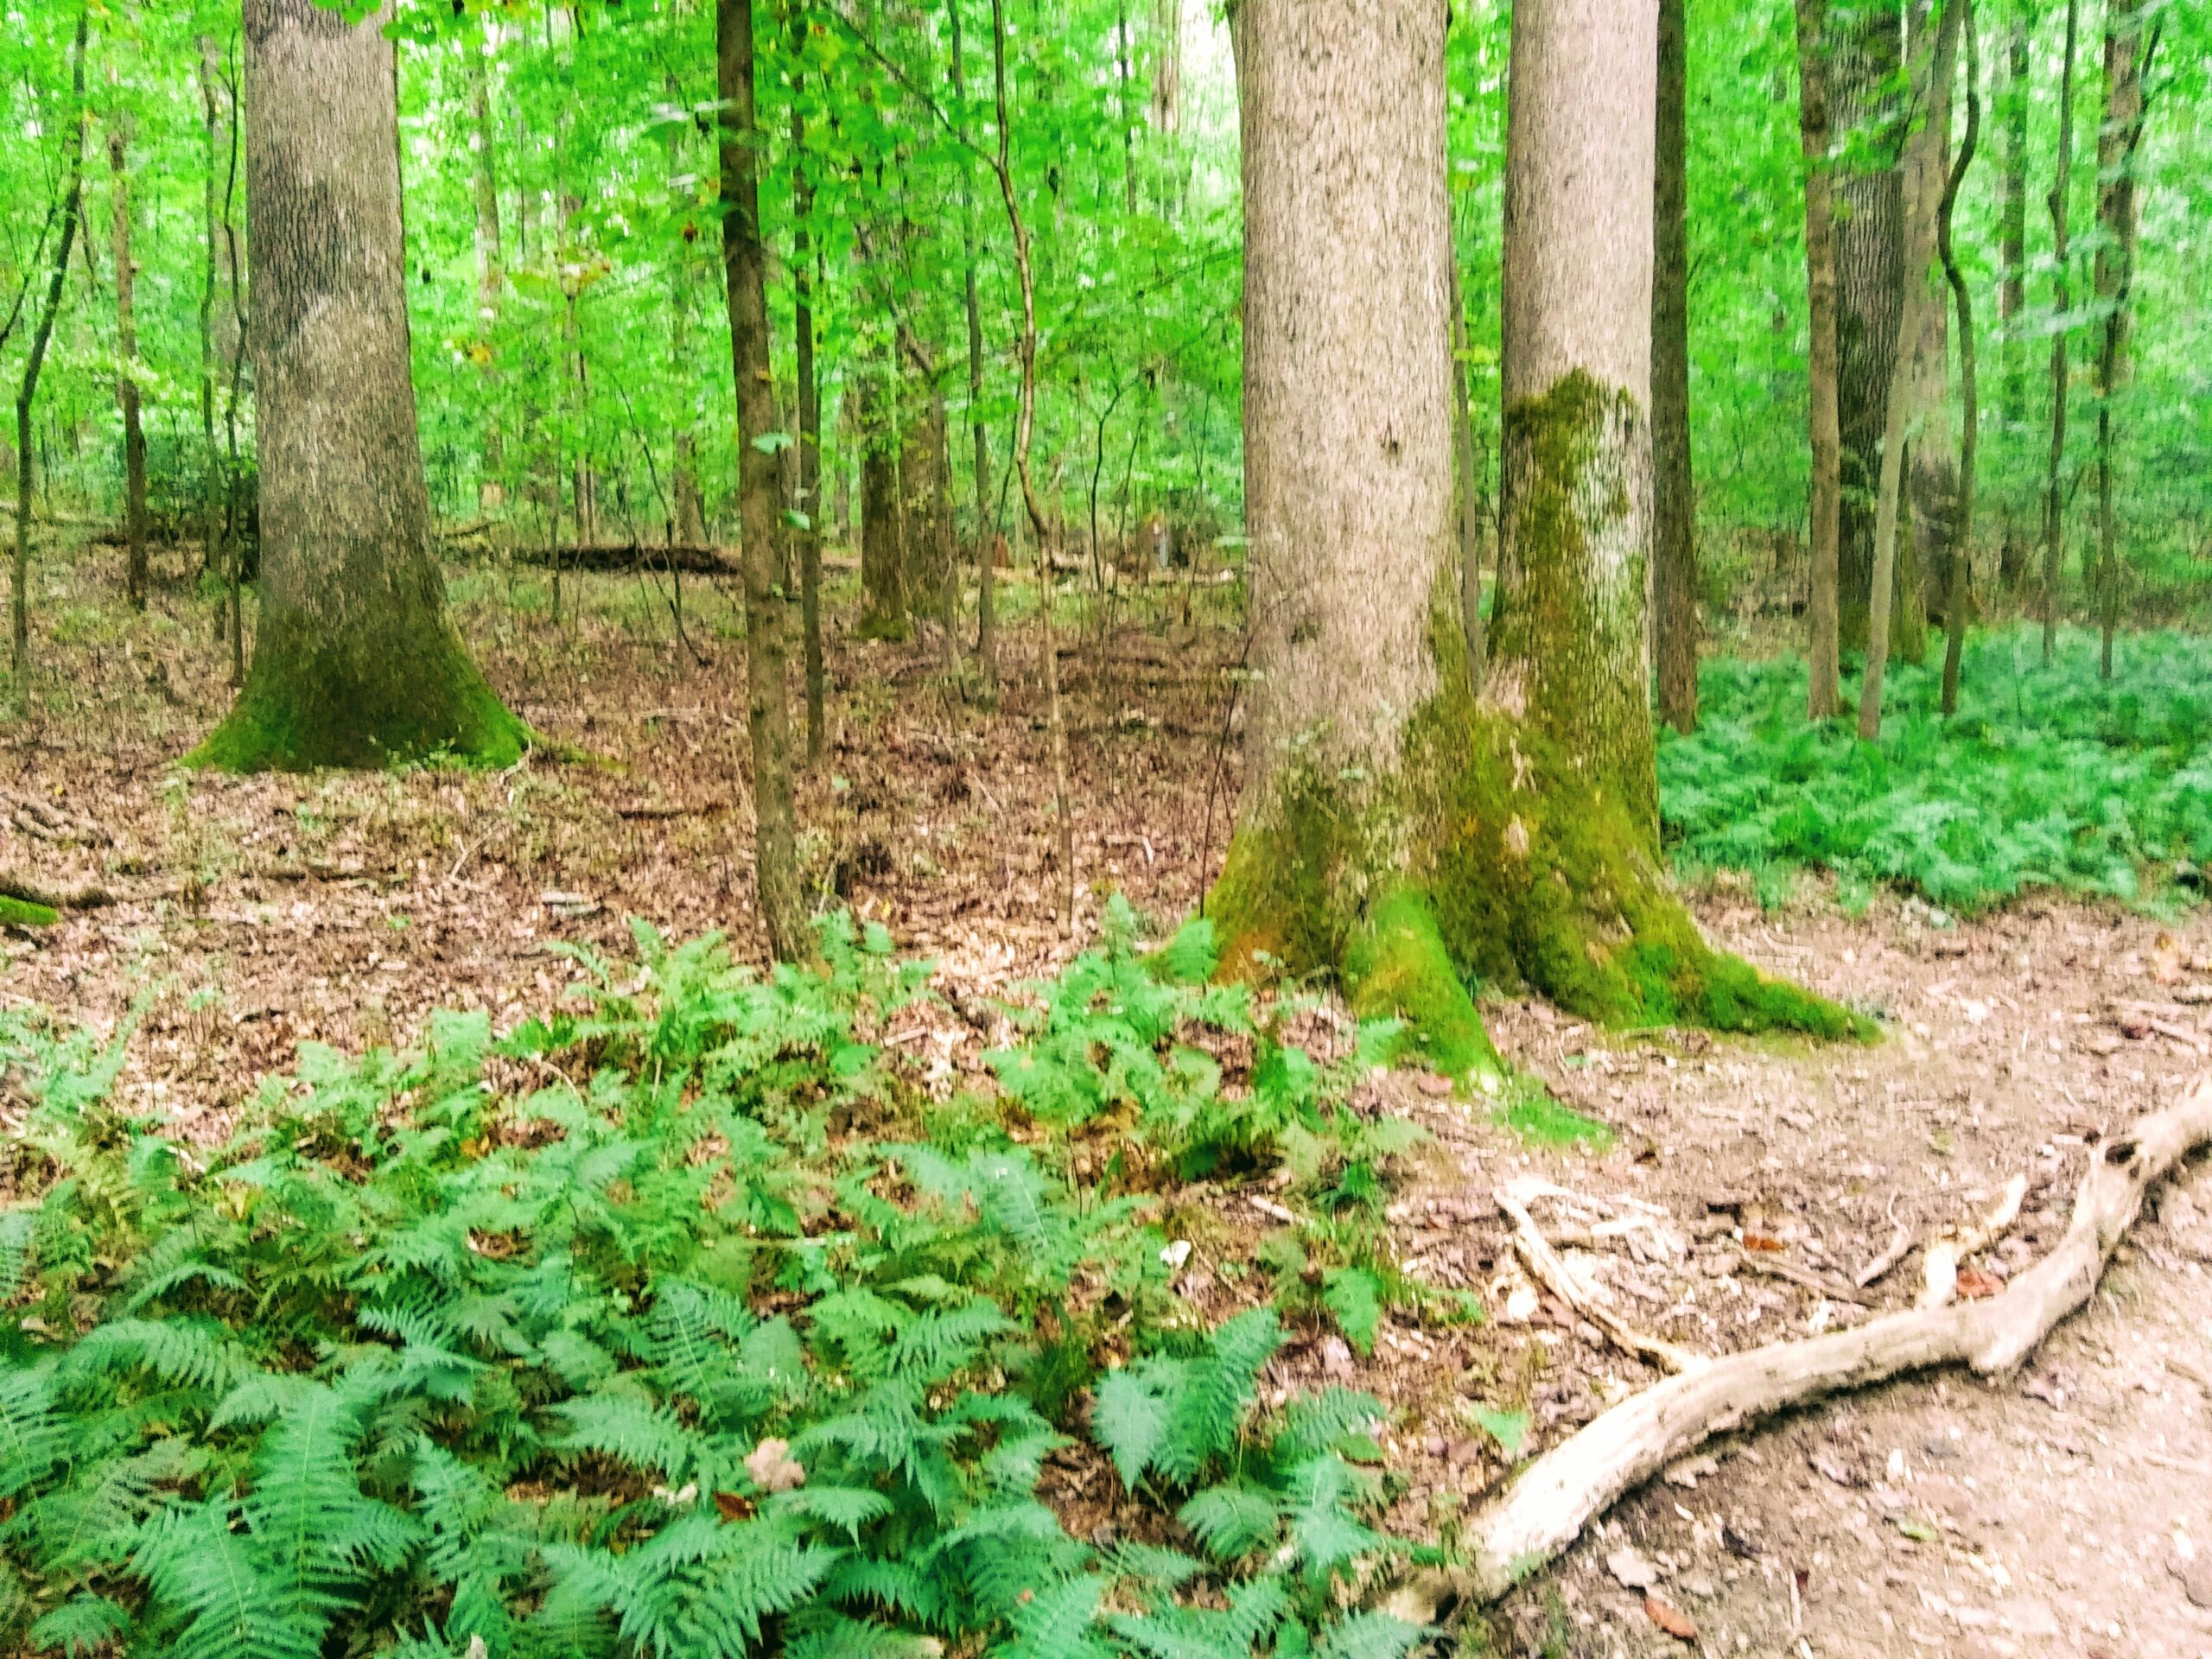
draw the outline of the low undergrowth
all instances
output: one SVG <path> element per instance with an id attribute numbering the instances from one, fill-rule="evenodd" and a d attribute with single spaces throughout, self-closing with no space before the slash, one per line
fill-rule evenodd
<path id="1" fill-rule="evenodd" d="M 1147 956 L 1124 910 L 1103 944 L 1037 995 L 1018 1042 L 991 1058 L 1003 1090 L 934 1102 L 881 1038 L 926 978 L 841 921 L 824 929 L 827 971 L 753 976 L 710 940 L 675 949 L 641 929 L 638 963 L 581 961 L 582 995 L 501 1036 L 479 1014 L 440 1017 L 421 1052 L 350 1058 L 307 1048 L 294 1075 L 268 1078 L 221 1147 L 182 1144 L 115 1091 L 123 1051 L 18 1012 L 0 1015 L 8 1093 L 27 1106 L 0 1242 L 0 1645 L 53 1652 L 301 1659 L 326 1655 L 924 1656 L 994 1649 L 1028 1659 L 1245 1659 L 1253 1654 L 1397 1659 L 1418 1633 L 1358 1607 L 1354 1590 L 1402 1547 L 1376 1530 L 1378 1402 L 1341 1389 L 1263 1406 L 1260 1380 L 1294 1320 L 1338 1319 L 1357 1339 L 1404 1287 L 1374 1249 L 1386 1168 L 1411 1132 L 1347 1108 L 1350 1084 L 1392 1038 L 1376 1028 L 1333 1063 L 1283 1039 L 1286 1006 L 1205 982 L 1213 958 L 1203 923 Z M 1163 1222 L 1183 1180 L 1277 1172 L 1314 1222 L 1274 1242 L 1273 1259 L 1306 1298 L 1259 1303 L 1211 1330 L 1170 1287 L 1184 1255 Z M 1047 1467 L 1091 1467 L 1112 1496 L 1110 1524 L 1072 1526 Z"/>
<path id="2" fill-rule="evenodd" d="M 1703 728 L 1693 738 L 1663 740 L 1658 758 L 1666 836 L 1678 868 L 1692 876 L 1721 868 L 1751 873 L 1766 902 L 1784 899 L 1796 872 L 1817 868 L 1839 876 L 1847 904 L 1861 904 L 1876 884 L 1895 885 L 1953 910 L 1973 913 L 2039 887 L 2152 904 L 2183 901 L 2200 883 L 2196 868 L 2212 856 L 2212 696 L 2201 638 L 2165 633 L 2122 637 L 2111 682 L 2099 678 L 2095 636 L 2068 632 L 2051 665 L 2042 664 L 2039 631 L 2023 627 L 1976 637 L 1965 652 L 1960 712 L 1948 721 L 1939 714 L 1940 664 L 1891 666 L 1881 741 L 1862 744 L 1847 719 L 1808 726 L 1802 662 L 1710 660 L 1700 674 Z"/>

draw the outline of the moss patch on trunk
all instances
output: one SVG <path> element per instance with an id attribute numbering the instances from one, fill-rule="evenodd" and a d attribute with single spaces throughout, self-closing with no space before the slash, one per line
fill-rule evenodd
<path id="1" fill-rule="evenodd" d="M 1449 610 L 1440 606 L 1434 632 L 1441 689 L 1405 726 L 1397 766 L 1387 779 L 1294 760 L 1262 785 L 1268 795 L 1237 830 L 1205 910 L 1217 929 L 1224 973 L 1338 974 L 1357 1013 L 1408 1020 L 1407 1051 L 1458 1077 L 1503 1072 L 1468 994 L 1471 982 L 1532 989 L 1570 1012 L 1610 1027 L 1692 1026 L 1736 1033 L 1795 1032 L 1828 1039 L 1871 1039 L 1878 1033 L 1866 1019 L 1708 945 L 1672 889 L 1643 829 L 1640 795 L 1575 766 L 1533 725 L 1477 702 Z"/>
<path id="2" fill-rule="evenodd" d="M 51 906 L 10 896 L 0 895 L 0 925 L 21 928 L 52 926 L 59 921 L 59 913 Z"/>
<path id="3" fill-rule="evenodd" d="M 531 733 L 486 683 L 449 625 L 438 622 L 398 650 L 373 653 L 354 640 L 331 641 L 308 627 L 265 624 L 245 688 L 230 715 L 185 759 L 185 764 L 234 772 L 302 771 L 325 766 L 367 769 L 434 760 L 493 766 L 512 765 L 532 743 Z"/>

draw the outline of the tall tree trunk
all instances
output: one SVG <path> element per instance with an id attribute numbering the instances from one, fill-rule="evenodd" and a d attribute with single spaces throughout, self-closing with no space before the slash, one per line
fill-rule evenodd
<path id="1" fill-rule="evenodd" d="M 1958 156 L 1948 174 L 1937 220 L 1937 251 L 1956 307 L 1961 359 L 1961 418 L 1955 536 L 1945 600 L 1947 640 L 1942 685 L 1942 712 L 1947 718 L 1956 713 L 1969 597 L 1980 423 L 1977 347 L 1970 289 L 1959 264 L 1953 241 L 1954 215 L 1959 188 L 1976 154 L 1980 126 L 1979 40 L 1970 0 L 1956 0 L 1964 9 L 1961 25 L 1967 52 L 1965 128 Z"/>
<path id="2" fill-rule="evenodd" d="M 1901 575 L 1895 598 L 1897 620 L 1891 646 L 1903 660 L 1917 665 L 1924 659 L 1930 611 L 1940 610 L 1947 589 L 1956 513 L 1957 456 L 1948 423 L 1940 416 L 1948 404 L 1949 377 L 1949 309 L 1946 278 L 1935 254 L 1937 220 L 1950 171 L 1951 78 L 1955 67 L 1955 45 L 1952 62 L 1925 79 L 1925 93 L 1914 99 L 1914 126 L 1904 149 L 1903 168 L 1908 244 L 1925 246 L 1930 257 L 1921 265 L 1908 265 L 1904 279 L 1921 283 L 1924 289 L 1913 308 L 1919 325 L 1905 343 L 1910 356 L 1911 410 L 1906 455 L 1910 541 L 1900 548 Z M 1929 51 L 1928 32 L 1935 22 L 1930 3 L 1916 3 L 1911 8 L 1912 54 L 1916 60 Z M 1909 545 L 1910 568 L 1902 566 Z"/>
<path id="3" fill-rule="evenodd" d="M 111 121 L 108 141 L 111 181 L 111 251 L 115 266 L 118 367 L 117 396 L 123 422 L 125 486 L 124 514 L 126 551 L 126 595 L 132 608 L 144 608 L 148 585 L 146 443 L 142 423 L 141 391 L 137 373 L 138 349 L 135 308 L 135 265 L 132 249 L 128 116 L 118 115 Z"/>
<path id="4" fill-rule="evenodd" d="M 814 276 L 817 268 L 811 229 L 813 192 L 806 153 L 804 117 L 797 99 L 804 91 L 804 77 L 794 73 L 791 132 L 793 178 L 793 245 L 794 320 L 798 416 L 796 467 L 798 499 L 793 505 L 804 522 L 794 525 L 793 546 L 799 569 L 807 764 L 818 766 L 826 751 L 826 680 L 820 612 L 822 525 L 820 398 L 813 311 Z M 794 55 L 804 48 L 806 24 L 795 7 L 792 16 Z"/>
<path id="5" fill-rule="evenodd" d="M 505 762 L 520 754 L 529 734 L 484 683 L 453 627 L 435 558 L 410 370 L 393 44 L 377 14 L 354 26 L 310 0 L 246 0 L 244 13 L 251 348 L 256 371 L 262 542 L 261 619 L 247 679 L 232 714 L 194 754 L 194 761 L 236 770 L 381 765 L 435 753 Z"/>
<path id="6" fill-rule="evenodd" d="M 498 22 L 488 15 L 484 21 L 484 40 L 466 43 L 474 155 L 474 181 L 478 290 L 478 326 L 482 336 L 480 382 L 483 395 L 481 470 L 478 490 L 480 512 L 488 516 L 504 505 L 504 455 L 497 395 L 498 374 L 493 341 L 504 298 L 505 275 L 497 168 L 496 127 L 492 104 L 490 57 L 496 49 Z"/>
<path id="7" fill-rule="evenodd" d="M 982 409 L 983 357 L 977 274 L 976 229 L 972 188 L 964 171 L 962 189 L 963 254 L 963 298 L 967 334 L 969 407 L 976 505 L 975 539 L 978 568 L 977 653 L 981 683 L 985 698 L 995 698 L 998 686 L 995 582 L 995 538 L 991 528 L 988 443 Z M 960 0 L 947 0 L 955 102 L 963 112 L 961 135 L 965 139 L 966 89 Z"/>
<path id="8" fill-rule="evenodd" d="M 2101 626 L 2101 675 L 2110 679 L 2120 594 L 2113 471 L 2113 399 L 2123 379 L 2138 219 L 2134 168 L 2145 119 L 2144 74 L 2158 41 L 2157 26 L 2145 41 L 2143 0 L 2107 0 L 2104 43 L 2105 110 L 2098 140 L 2098 217 L 2101 235 L 2094 262 L 2095 293 L 2105 311 L 2097 366 L 2099 540 L 2098 576 Z"/>
<path id="9" fill-rule="evenodd" d="M 2052 329 L 2050 363 L 2050 441 L 2044 505 L 2043 655 L 2047 663 L 2055 653 L 2057 594 L 2063 550 L 2063 499 L 2061 486 L 2068 408 L 2068 331 L 2062 322 Z M 2073 109 L 2079 0 L 2066 0 L 2057 148 L 2054 186 L 2046 200 L 2053 227 L 2054 315 L 2062 320 L 2070 308 L 2069 215 L 2073 143 Z"/>
<path id="10" fill-rule="evenodd" d="M 206 261 L 198 318 L 200 338 L 199 404 L 202 433 L 202 573 L 218 572 L 219 528 L 221 518 L 221 471 L 215 423 L 216 350 L 215 335 L 219 264 L 218 175 L 218 105 L 216 92 L 215 43 L 212 35 L 203 34 L 196 38 L 203 120 L 203 225 Z M 222 632 L 222 608 L 218 607 L 218 639 Z"/>
<path id="11" fill-rule="evenodd" d="M 788 655 L 786 605 L 779 586 L 779 467 L 770 437 L 778 430 L 766 296 L 766 260 L 760 219 L 757 171 L 760 137 L 755 114 L 753 13 L 751 0 L 716 0 L 716 38 L 720 180 L 726 292 L 736 399 L 740 509 L 747 664 L 747 710 L 756 829 L 756 886 L 772 956 L 779 961 L 814 962 L 819 952 L 807 924 L 797 862 L 792 757 L 786 680 Z"/>
<path id="12" fill-rule="evenodd" d="M 1656 484 L 1654 506 L 1654 605 L 1656 619 L 1658 711 L 1661 720 L 1687 735 L 1698 723 L 1697 671 L 1700 639 L 1694 495 L 1689 423 L 1685 0 L 1659 0 L 1654 264 L 1651 316 L 1651 425 Z"/>
<path id="13" fill-rule="evenodd" d="M 1891 640 L 1891 607 L 1897 593 L 1899 534 L 1908 432 L 1916 408 L 1916 371 L 1909 343 L 1918 338 L 1923 312 L 1933 299 L 1927 274 L 1936 251 L 1936 217 L 1942 200 L 1940 189 L 1933 199 L 1916 188 L 1910 194 L 1904 238 L 1904 269 L 1897 351 L 1889 389 L 1878 492 L 1867 650 L 1860 690 L 1859 731 L 1863 741 L 1879 737 L 1884 676 Z M 1948 84 L 1954 73 L 1961 5 L 1945 4 L 1932 48 L 1915 48 L 1911 79 L 1915 105 L 1930 108 L 1932 86 Z"/>
<path id="14" fill-rule="evenodd" d="M 86 111 L 85 75 L 89 4 L 80 9 L 71 49 L 72 93 L 59 236 L 46 293 L 31 336 L 16 399 L 16 493 L 11 626 L 14 690 L 19 702 L 26 696 L 29 651 L 29 527 L 34 480 L 32 417 L 40 378 L 66 288 L 69 256 L 82 213 Z"/>
<path id="15" fill-rule="evenodd" d="M 1827 36 L 1831 118 L 1838 141 L 1851 142 L 1873 156 L 1872 162 L 1839 169 L 1836 184 L 1835 247 L 1838 279 L 1838 386 L 1841 454 L 1839 628 L 1845 649 L 1865 646 L 1872 604 L 1875 509 L 1890 383 L 1897 353 L 1904 279 L 1903 178 L 1898 163 L 1903 121 L 1897 87 L 1903 63 L 1901 0 L 1868 0 L 1854 9 L 1836 9 Z"/>
<path id="16" fill-rule="evenodd" d="M 2024 0 L 2016 0 L 2020 8 L 2008 23 L 2006 37 L 2006 79 L 2002 110 L 2005 137 L 1999 219 L 1999 312 L 2004 380 L 2003 420 L 2008 431 L 2025 432 L 2029 419 L 2028 355 L 2026 340 L 2020 336 L 2025 305 L 2028 134 L 2031 101 L 2030 21 Z M 2005 505 L 1998 579 L 2007 590 L 2015 588 L 2026 572 L 2028 544 L 2018 532 L 2010 504 Z"/>
<path id="17" fill-rule="evenodd" d="M 1185 0 L 1154 0 L 1151 96 L 1151 124 L 1160 152 L 1159 160 L 1162 184 L 1162 211 L 1173 219 L 1181 216 L 1189 171 L 1180 144 L 1183 110 L 1182 86 L 1183 49 L 1181 10 Z"/>
<path id="18" fill-rule="evenodd" d="M 1131 107 L 1132 81 L 1132 45 L 1127 0 L 1117 0 L 1116 45 L 1118 87 L 1118 112 L 1122 130 L 1124 166 L 1125 213 L 1133 219 L 1137 213 L 1138 197 L 1135 137 L 1136 124 Z"/>
<path id="19" fill-rule="evenodd" d="M 1060 920 L 1064 930 L 1071 932 L 1075 923 L 1076 873 L 1065 721 L 1062 702 L 1054 618 L 1054 572 L 1052 532 L 1032 475 L 1031 450 L 1036 405 L 1039 334 L 1031 245 L 1012 168 L 1006 29 L 1002 0 L 991 0 L 994 84 L 997 138 L 995 169 L 1008 223 L 1020 302 L 1020 331 L 1017 344 L 1020 378 L 1013 456 L 1038 554 L 1040 652 L 1047 695 L 1047 722 L 1053 794 Z"/>
<path id="20" fill-rule="evenodd" d="M 1230 970 L 1252 971 L 1266 957 L 1297 972 L 1338 971 L 1361 1014 L 1402 1016 L 1427 1064 L 1479 1083 L 1500 1074 L 1463 977 L 1529 985 L 1593 1019 L 1846 1030 L 1849 1017 L 1706 948 L 1659 870 L 1646 616 L 1652 486 L 1649 423 L 1652 249 L 1657 12 L 1602 0 L 1521 0 L 1513 10 L 1505 216 L 1503 530 L 1489 678 L 1475 696 L 1452 584 L 1450 236 L 1445 175 L 1444 8 L 1390 0 L 1241 0 L 1235 12 L 1245 208 L 1246 505 L 1252 558 L 1254 686 L 1244 801 L 1224 868 L 1207 903 Z"/>
<path id="21" fill-rule="evenodd" d="M 1803 156 L 1809 330 L 1808 378 L 1811 468 L 1809 506 L 1808 718 L 1818 721 L 1839 712 L 1839 569 L 1840 491 L 1840 436 L 1839 418 L 1837 278 L 1832 199 L 1826 0 L 1796 0 L 1796 37 L 1801 83 L 1801 146 Z"/>

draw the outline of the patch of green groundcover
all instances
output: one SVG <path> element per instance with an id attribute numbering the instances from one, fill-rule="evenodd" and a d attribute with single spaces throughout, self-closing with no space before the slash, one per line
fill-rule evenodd
<path id="1" fill-rule="evenodd" d="M 1719 868 L 1751 873 L 1767 899 L 1781 896 L 1795 871 L 1824 869 L 1859 887 L 1890 884 L 1955 912 L 1976 912 L 2038 887 L 2141 902 L 2171 902 L 2189 891 L 2212 852 L 2212 641 L 2171 632 L 2122 636 L 2111 682 L 2098 677 L 2098 639 L 2089 632 L 2063 631 L 2053 664 L 2043 664 L 2039 629 L 2023 627 L 1978 635 L 1965 650 L 1960 712 L 1948 721 L 1939 714 L 1940 659 L 1890 670 L 1882 739 L 1863 744 L 1848 717 L 1813 728 L 1805 721 L 1806 669 L 1800 659 L 1708 661 L 1700 671 L 1701 730 L 1692 738 L 1663 737 L 1658 753 L 1665 837 L 1677 870 L 1691 877 Z"/>

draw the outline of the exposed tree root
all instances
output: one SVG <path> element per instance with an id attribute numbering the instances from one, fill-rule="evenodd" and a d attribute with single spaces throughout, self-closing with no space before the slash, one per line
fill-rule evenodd
<path id="1" fill-rule="evenodd" d="M 1532 1274 L 1574 1313 L 1592 1322 L 1624 1351 L 1675 1374 L 1686 1374 L 1700 1369 L 1711 1362 L 1675 1344 L 1637 1331 L 1580 1285 L 1546 1240 L 1520 1197 L 1510 1188 L 1499 1188 L 1494 1196 L 1501 1209 L 1515 1224 L 1515 1244 Z"/>
<path id="2" fill-rule="evenodd" d="M 1477 1516 L 1465 1534 L 1464 1565 L 1427 1570 L 1399 1585 L 1388 1597 L 1387 1611 L 1409 1622 L 1430 1625 L 1456 1605 L 1492 1603 L 1570 1546 L 1586 1525 L 1630 1490 L 1708 1438 L 1784 1408 L 1840 1390 L 1863 1387 L 1910 1370 L 1963 1362 L 1982 1375 L 2001 1375 L 2017 1367 L 2060 1321 L 2087 1302 L 2150 1187 L 2191 1151 L 2212 1141 L 2212 1077 L 2206 1077 L 2180 1103 L 2145 1120 L 2130 1134 L 2094 1148 L 2067 1232 L 2052 1253 L 1994 1298 L 1893 1313 L 1851 1331 L 1762 1347 L 1673 1376 L 1614 1408 L 1535 1461 Z"/>

